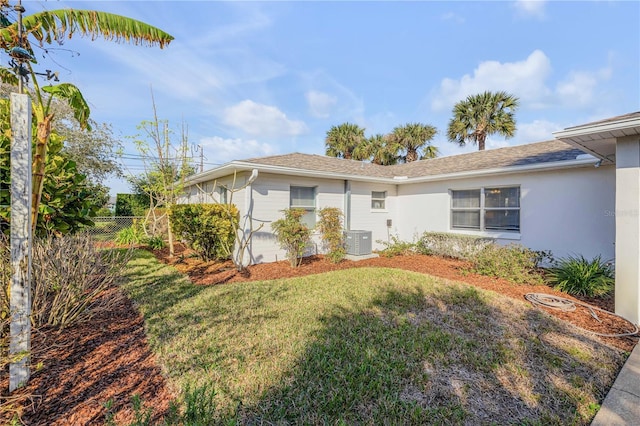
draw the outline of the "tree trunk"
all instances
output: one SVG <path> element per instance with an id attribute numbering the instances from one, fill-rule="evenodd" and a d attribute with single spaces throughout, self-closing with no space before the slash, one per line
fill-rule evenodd
<path id="1" fill-rule="evenodd" d="M 478 150 L 480 151 L 484 151 L 485 149 L 485 142 L 486 136 L 485 134 L 481 134 L 478 139 Z"/>
<path id="2" fill-rule="evenodd" d="M 418 160 L 418 154 L 416 150 L 408 150 L 410 149 L 407 150 L 406 161 L 408 163 L 413 162 L 417 160 Z"/>
<path id="3" fill-rule="evenodd" d="M 35 153 L 33 160 L 33 164 L 32 175 L 33 173 L 31 212 L 32 221 L 31 226 L 34 231 L 37 225 L 39 206 L 41 199 L 43 188 L 44 178 L 44 174 L 46 163 L 47 144 L 51 133 L 51 123 L 53 118 L 53 114 L 48 114 L 42 121 L 37 123 L 37 139 Z"/>

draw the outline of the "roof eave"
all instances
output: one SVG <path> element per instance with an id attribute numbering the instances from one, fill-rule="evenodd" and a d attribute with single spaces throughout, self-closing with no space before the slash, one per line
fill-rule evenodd
<path id="1" fill-rule="evenodd" d="M 411 183 L 418 183 L 447 180 L 452 180 L 477 177 L 489 175 L 493 176 L 498 175 L 511 174 L 527 172 L 536 172 L 563 169 L 583 167 L 594 165 L 600 160 L 597 158 L 589 158 L 585 159 L 580 159 L 559 161 L 531 164 L 519 166 L 511 166 L 487 169 L 461 172 L 419 177 L 415 178 L 410 178 L 401 182 L 395 182 L 404 184 Z"/>
<path id="2" fill-rule="evenodd" d="M 540 163 L 517 166 L 510 166 L 486 169 L 407 178 L 401 177 L 380 177 L 356 175 L 321 171 L 314 171 L 281 166 L 268 165 L 238 161 L 234 161 L 212 170 L 193 176 L 185 182 L 186 186 L 204 182 L 230 175 L 235 172 L 242 172 L 256 169 L 260 172 L 327 179 L 337 179 L 402 185 L 416 183 L 479 177 L 489 175 L 495 175 L 542 171 L 567 168 L 583 167 L 596 164 L 599 160 L 598 158 L 579 159 Z"/>

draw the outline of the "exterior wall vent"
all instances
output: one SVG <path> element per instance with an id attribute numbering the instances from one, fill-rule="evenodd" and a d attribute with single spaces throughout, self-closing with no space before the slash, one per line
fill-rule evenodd
<path id="1" fill-rule="evenodd" d="M 345 231 L 346 253 L 349 255 L 353 255 L 358 256 L 371 254 L 372 250 L 372 231 L 358 230 L 349 230 Z"/>

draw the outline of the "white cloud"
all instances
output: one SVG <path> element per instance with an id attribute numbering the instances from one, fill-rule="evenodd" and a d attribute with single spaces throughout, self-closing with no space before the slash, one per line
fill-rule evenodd
<path id="1" fill-rule="evenodd" d="M 533 107 L 551 93 L 545 85 L 545 80 L 551 71 L 551 64 L 549 59 L 541 50 L 535 50 L 523 61 L 501 63 L 497 61 L 484 61 L 474 70 L 473 75 L 466 74 L 458 80 L 447 78 L 443 79 L 439 89 L 431 104 L 432 109 L 439 111 L 449 109 L 457 102 L 464 99 L 468 96 L 489 90 L 494 91 L 504 90 L 518 97 L 530 107 Z"/>
<path id="2" fill-rule="evenodd" d="M 444 14 L 441 16 L 441 20 L 446 21 L 452 21 L 456 23 L 461 24 L 465 22 L 465 18 L 459 15 L 452 12 L 447 12 L 449 13 Z"/>
<path id="3" fill-rule="evenodd" d="M 518 0 L 513 4 L 520 16 L 532 17 L 536 18 L 541 19 L 545 17 L 546 0 Z"/>
<path id="4" fill-rule="evenodd" d="M 257 103 L 251 100 L 244 100 L 237 104 L 224 110 L 223 117 L 223 123 L 239 129 L 250 135 L 270 137 L 287 136 L 297 136 L 307 131 L 307 127 L 304 122 L 287 118 L 286 114 L 281 111 L 276 107 Z"/>
<path id="5" fill-rule="evenodd" d="M 605 68 L 597 72 L 575 71 L 571 72 L 565 79 L 557 84 L 556 88 L 556 92 L 560 100 L 564 105 L 574 107 L 581 107 L 589 105 L 594 101 L 596 88 L 599 82 L 610 78 L 612 72 L 611 68 Z"/>
<path id="6" fill-rule="evenodd" d="M 336 97 L 320 91 L 311 90 L 305 94 L 306 99 L 308 104 L 311 115 L 318 118 L 329 118 L 332 108 L 336 105 L 337 101 Z"/>
<path id="7" fill-rule="evenodd" d="M 525 123 L 517 123 L 517 132 L 514 139 L 518 141 L 518 143 L 528 143 L 545 141 L 554 139 L 552 132 L 563 129 L 563 126 L 556 123 L 544 120 L 534 120 L 533 122 Z"/>
<path id="8" fill-rule="evenodd" d="M 276 148 L 268 143 L 260 142 L 254 139 L 248 140 L 225 138 L 217 136 L 201 138 L 199 142 L 202 145 L 209 163 L 214 163 L 219 164 L 231 161 L 271 155 L 277 152 Z"/>

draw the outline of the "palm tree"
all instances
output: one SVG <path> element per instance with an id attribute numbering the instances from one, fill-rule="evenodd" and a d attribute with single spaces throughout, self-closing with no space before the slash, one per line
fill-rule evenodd
<path id="1" fill-rule="evenodd" d="M 510 138 L 514 136 L 516 129 L 516 124 L 514 113 L 519 104 L 518 98 L 503 91 L 495 92 L 484 91 L 484 93 L 468 96 L 466 100 L 458 102 L 453 109 L 453 117 L 449 122 L 447 134 L 448 140 L 463 146 L 468 142 L 477 143 L 479 150 L 484 150 L 487 136 L 496 133 L 502 135 L 506 138 Z"/>
<path id="2" fill-rule="evenodd" d="M 36 63 L 30 38 L 34 39 L 38 45 L 57 43 L 62 44 L 75 34 L 96 38 L 100 36 L 107 40 L 152 46 L 158 45 L 161 49 L 174 39 L 168 33 L 140 21 L 118 15 L 98 11 L 65 9 L 36 13 L 22 18 L 22 37 L 17 23 L 3 22 L 0 29 L 0 48 L 6 51 L 13 58 L 14 68 L 0 67 L 0 78 L 2 82 L 17 85 L 19 78 L 31 77 L 35 89 L 31 94 L 37 131 L 36 140 L 36 147 L 33 158 L 33 187 L 31 213 L 32 217 L 32 227 L 36 225 L 43 186 L 45 162 L 53 117 L 51 106 L 53 97 L 65 99 L 74 111 L 74 116 L 83 128 L 90 129 L 89 122 L 90 109 L 79 89 L 68 82 L 53 86 L 40 87 L 32 65 Z M 42 91 L 49 94 L 48 100 L 44 97 Z M 0 9 L 6 8 L 9 4 L 2 4 Z"/>
<path id="3" fill-rule="evenodd" d="M 387 136 L 381 134 L 377 134 L 368 138 L 357 147 L 356 148 L 353 153 L 353 158 L 357 160 L 370 160 L 373 164 L 384 165 L 390 165 L 397 164 L 400 158 L 398 154 L 401 148 L 398 144 L 391 141 Z"/>
<path id="4" fill-rule="evenodd" d="M 355 124 L 348 123 L 344 123 L 337 126 L 332 126 L 328 132 L 325 140 L 326 150 L 326 155 L 339 158 L 352 159 L 354 150 L 365 141 L 364 129 Z"/>
<path id="5" fill-rule="evenodd" d="M 412 162 L 422 158 L 433 158 L 437 155 L 438 151 L 436 147 L 431 146 L 430 142 L 436 134 L 437 130 L 434 126 L 418 123 L 410 123 L 403 126 L 396 127 L 389 136 L 390 141 L 397 143 L 400 147 L 406 151 L 404 158 L 405 162 Z M 424 152 L 420 154 L 421 149 Z"/>

